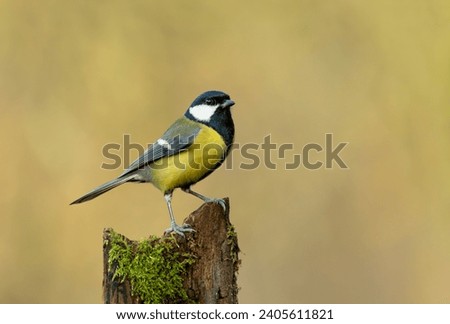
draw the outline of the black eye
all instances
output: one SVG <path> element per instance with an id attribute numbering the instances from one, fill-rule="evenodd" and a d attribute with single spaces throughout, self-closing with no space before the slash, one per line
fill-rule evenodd
<path id="1" fill-rule="evenodd" d="M 206 104 L 209 105 L 215 105 L 216 103 L 216 101 L 215 100 L 211 98 L 207 98 L 205 101 Z"/>

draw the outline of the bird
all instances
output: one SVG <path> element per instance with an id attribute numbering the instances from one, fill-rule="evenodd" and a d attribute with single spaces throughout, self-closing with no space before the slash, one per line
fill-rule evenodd
<path id="1" fill-rule="evenodd" d="M 189 224 L 180 225 L 176 223 L 172 207 L 172 198 L 174 190 L 178 188 L 187 193 L 199 198 L 205 202 L 213 202 L 219 204 L 226 210 L 226 205 L 223 199 L 215 198 L 210 198 L 192 190 L 191 186 L 204 179 L 222 164 L 231 150 L 234 139 L 235 128 L 231 112 L 231 108 L 235 103 L 227 93 L 215 90 L 210 90 L 199 95 L 192 103 L 181 118 L 177 119 L 164 133 L 161 137 L 152 144 L 116 178 L 97 187 L 71 203 L 70 205 L 82 203 L 93 199 L 126 182 L 151 183 L 163 193 L 168 208 L 170 220 L 170 227 L 165 231 L 169 233 L 173 232 L 182 236 L 187 232 L 195 231 Z"/>

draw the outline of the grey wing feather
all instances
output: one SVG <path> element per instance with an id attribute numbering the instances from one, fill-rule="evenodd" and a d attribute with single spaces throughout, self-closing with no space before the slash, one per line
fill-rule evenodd
<path id="1" fill-rule="evenodd" d="M 158 141 L 150 145 L 146 151 L 137 159 L 129 165 L 129 167 L 119 176 L 122 177 L 164 157 L 174 155 L 182 151 L 186 150 L 191 146 L 200 130 L 199 126 L 183 128 L 184 123 L 179 123 L 175 122 L 163 135 Z"/>

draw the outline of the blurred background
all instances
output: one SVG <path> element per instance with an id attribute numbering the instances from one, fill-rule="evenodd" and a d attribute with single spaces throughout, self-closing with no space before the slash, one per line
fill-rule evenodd
<path id="1" fill-rule="evenodd" d="M 170 224 L 163 195 L 150 185 L 124 185 L 89 203 L 69 207 L 69 203 L 94 187 L 117 176 L 122 170 L 104 170 L 100 164 L 110 162 L 101 153 L 106 143 L 123 143 L 123 134 L 130 134 L 131 141 L 145 146 L 158 138 L 172 121 L 182 115 L 194 98 L 204 90 L 219 89 L 229 93 L 236 103 L 233 109 L 238 143 L 261 143 L 269 133 L 274 143 L 292 143 L 295 149 L 282 158 L 271 152 L 276 171 L 262 165 L 255 170 L 239 170 L 239 163 L 248 161 L 236 150 L 232 156 L 233 170 L 222 168 L 194 187 L 200 192 L 214 197 L 231 197 L 231 218 L 239 235 L 242 263 L 239 275 L 240 303 L 448 303 L 450 283 L 450 108 L 450 4 L 446 0 L 418 1 L 312 1 L 132 1 L 27 1 L 1 0 L 0 5 L 0 130 L 2 182 L 0 191 L 0 303 L 101 303 L 102 229 L 109 226 L 135 240 L 162 233 Z M 339 155 L 350 168 L 343 170 L 334 163 L 333 168 L 285 170 L 285 165 L 309 143 L 325 144 L 325 133 L 332 133 L 334 146 L 341 142 L 349 142 Z M 202 202 L 178 191 L 174 195 L 174 210 L 179 223 Z M 310 155 L 311 161 L 324 161 L 324 151 Z M 130 160 L 138 156 L 132 150 Z"/>

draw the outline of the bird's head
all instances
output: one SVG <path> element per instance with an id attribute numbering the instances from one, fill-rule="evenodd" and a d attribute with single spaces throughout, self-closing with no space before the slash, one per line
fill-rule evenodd
<path id="1" fill-rule="evenodd" d="M 203 123 L 209 123 L 214 115 L 223 113 L 230 110 L 229 109 L 236 103 L 232 100 L 231 100 L 229 95 L 223 92 L 219 91 L 207 91 L 196 98 L 190 106 L 186 113 L 186 117 L 190 118 Z"/>

